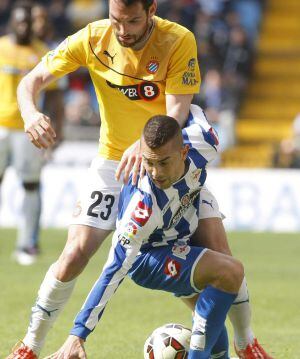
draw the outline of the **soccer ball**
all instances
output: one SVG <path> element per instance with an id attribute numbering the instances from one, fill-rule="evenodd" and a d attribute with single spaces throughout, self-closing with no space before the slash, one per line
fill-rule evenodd
<path id="1" fill-rule="evenodd" d="M 144 348 L 144 359 L 187 359 L 188 355 L 189 346 L 191 335 L 191 330 L 179 324 L 170 323 L 156 329 L 153 332 L 148 338 L 145 343 Z"/>

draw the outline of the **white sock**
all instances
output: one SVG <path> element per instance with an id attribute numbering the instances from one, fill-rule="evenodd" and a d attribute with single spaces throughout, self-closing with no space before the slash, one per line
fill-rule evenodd
<path id="1" fill-rule="evenodd" d="M 37 300 L 32 310 L 30 324 L 27 330 L 27 333 L 23 341 L 29 347 L 38 355 L 39 355 L 45 340 L 47 334 L 69 298 L 75 285 L 76 279 L 68 282 L 62 282 L 56 279 L 53 273 L 54 263 L 48 270 L 39 290 Z"/>
<path id="2" fill-rule="evenodd" d="M 22 208 L 22 216 L 19 223 L 17 243 L 17 248 L 21 249 L 24 248 L 30 248 L 37 244 L 39 227 L 39 223 L 41 210 L 41 206 L 40 189 L 30 191 L 25 189 L 25 191 Z"/>
<path id="3" fill-rule="evenodd" d="M 229 317 L 234 329 L 234 339 L 236 346 L 240 349 L 245 349 L 247 345 L 252 343 L 254 338 L 254 334 L 251 328 L 251 309 L 249 301 L 249 297 L 247 288 L 246 277 L 244 279 L 238 293 L 238 295 L 234 302 L 229 311 Z"/>

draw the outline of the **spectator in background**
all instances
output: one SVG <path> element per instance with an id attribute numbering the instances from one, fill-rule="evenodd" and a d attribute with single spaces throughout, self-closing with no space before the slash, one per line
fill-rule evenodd
<path id="1" fill-rule="evenodd" d="M 40 105 L 43 109 L 54 121 L 54 127 L 56 134 L 56 140 L 57 138 L 56 146 L 62 141 L 63 135 L 64 102 L 63 102 L 64 92 L 68 85 L 67 79 L 61 79 L 57 81 L 55 86 L 49 87 L 48 91 L 44 92 L 41 103 Z M 32 9 L 32 30 L 35 37 L 39 40 L 47 45 L 49 49 L 55 48 L 58 44 L 58 42 L 54 40 L 54 32 L 53 25 L 49 19 L 48 13 L 46 7 L 40 4 L 35 4 Z"/>
<path id="2" fill-rule="evenodd" d="M 73 25 L 75 31 L 85 26 L 87 23 L 104 18 L 106 7 L 105 9 L 104 1 L 94 0 L 75 0 L 68 3 L 66 10 L 66 14 L 68 18 Z"/>
<path id="3" fill-rule="evenodd" d="M 300 112 L 296 117 L 293 123 L 292 130 L 292 138 L 283 139 L 280 144 L 278 149 L 275 154 L 274 159 L 274 167 L 283 168 L 300 168 Z"/>
<path id="4" fill-rule="evenodd" d="M 225 99 L 226 107 L 235 112 L 238 110 L 241 99 L 247 85 L 247 81 L 249 76 L 251 65 L 251 48 L 248 41 L 246 33 L 241 26 L 235 26 L 230 30 L 229 37 L 229 42 L 224 61 L 223 70 L 224 87 L 226 88 Z"/>
<path id="5" fill-rule="evenodd" d="M 251 47 L 254 47 L 258 34 L 260 24 L 261 20 L 263 7 L 265 3 L 265 0 L 231 0 L 232 4 L 231 5 L 232 9 L 238 14 L 241 22 L 241 26 L 243 27 L 247 34 Z"/>
<path id="6" fill-rule="evenodd" d="M 11 1 L 9 0 L 1 0 L 0 5 L 0 36 L 4 34 L 6 30 L 7 24 L 7 20 L 9 17 Z"/>
<path id="7" fill-rule="evenodd" d="M 0 86 L 1 90 L 0 109 L 0 184 L 9 160 L 15 169 L 24 189 L 24 196 L 21 217 L 18 223 L 18 232 L 16 248 L 14 256 L 18 263 L 24 265 L 30 265 L 35 261 L 39 248 L 39 224 L 41 209 L 40 186 L 40 175 L 44 159 L 44 153 L 33 147 L 24 132 L 23 127 L 23 121 L 19 112 L 16 95 L 16 91 L 18 84 L 23 76 L 28 72 L 33 69 L 40 59 L 49 49 L 41 42 L 33 38 L 31 28 L 32 21 L 31 14 L 31 2 L 26 0 L 16 2 L 12 10 L 10 20 L 10 30 L 9 34 L 0 38 Z"/>

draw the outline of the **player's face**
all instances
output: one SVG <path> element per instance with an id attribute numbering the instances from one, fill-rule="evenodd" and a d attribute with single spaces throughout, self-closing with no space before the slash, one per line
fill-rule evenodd
<path id="1" fill-rule="evenodd" d="M 148 174 L 157 187 L 161 189 L 167 189 L 184 175 L 185 169 L 185 161 L 188 151 L 189 147 L 187 146 L 181 147 L 183 146 L 178 145 L 177 138 L 170 141 L 163 146 L 157 149 L 150 149 L 142 138 L 141 143 L 141 149 L 143 161 L 143 164 Z"/>
<path id="2" fill-rule="evenodd" d="M 133 47 L 144 40 L 149 33 L 150 29 L 152 25 L 152 18 L 155 12 L 156 8 L 155 2 L 149 9 L 148 12 L 146 12 L 141 2 L 136 2 L 129 6 L 125 6 L 121 1 L 117 0 L 110 0 L 109 5 L 109 17 L 116 37 L 118 41 L 122 46 L 127 47 Z"/>
<path id="3" fill-rule="evenodd" d="M 30 42 L 31 38 L 31 16 L 30 12 L 26 11 L 27 10 L 20 8 L 18 8 L 13 11 L 11 22 L 12 30 L 16 38 L 18 43 L 23 44 L 27 44 Z"/>

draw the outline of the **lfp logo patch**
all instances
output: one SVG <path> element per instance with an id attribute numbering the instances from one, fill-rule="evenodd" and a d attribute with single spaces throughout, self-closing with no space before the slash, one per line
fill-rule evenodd
<path id="1" fill-rule="evenodd" d="M 151 74 L 155 74 L 158 70 L 159 66 L 159 62 L 156 60 L 150 60 L 146 67 L 147 72 Z"/>

